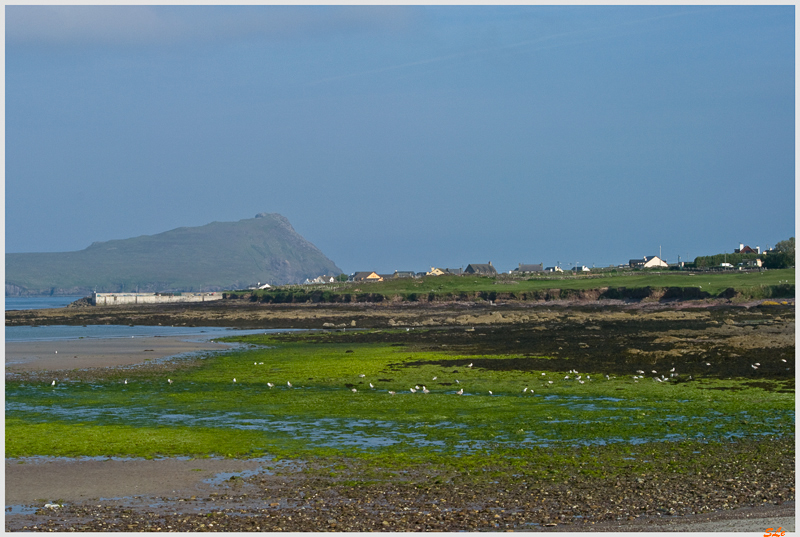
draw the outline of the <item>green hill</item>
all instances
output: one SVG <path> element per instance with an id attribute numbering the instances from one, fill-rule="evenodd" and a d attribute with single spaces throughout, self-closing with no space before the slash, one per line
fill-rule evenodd
<path id="1" fill-rule="evenodd" d="M 259 282 L 274 284 L 298 283 L 323 274 L 337 275 L 343 272 L 319 250 L 296 232 L 285 217 L 278 214 L 260 213 L 255 218 L 232 222 L 215 222 L 201 227 L 184 227 L 154 235 L 95 243 L 81 251 L 57 253 L 28 253 L 6 254 L 6 295 L 90 294 L 95 288 L 98 292 L 209 291 L 246 288 Z"/>

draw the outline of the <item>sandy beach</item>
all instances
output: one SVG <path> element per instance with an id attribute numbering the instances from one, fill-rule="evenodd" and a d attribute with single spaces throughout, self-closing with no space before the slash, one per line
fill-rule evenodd
<path id="1" fill-rule="evenodd" d="M 6 505 L 36 504 L 40 501 L 76 503 L 101 498 L 119 498 L 139 496 L 175 496 L 186 497 L 211 493 L 215 487 L 207 481 L 222 473 L 229 474 L 258 470 L 264 462 L 256 460 L 214 459 L 114 459 L 108 458 L 78 459 L 35 457 L 19 459 L 7 459 L 5 466 L 6 494 Z"/>
<path id="2" fill-rule="evenodd" d="M 187 341 L 191 336 L 176 337 L 152 337 L 62 340 L 54 341 L 8 342 L 5 346 L 6 372 L 38 371 L 58 371 L 88 368 L 128 366 L 143 363 L 147 361 L 190 352 L 207 351 L 216 351 L 228 349 L 230 345 L 210 341 Z"/>

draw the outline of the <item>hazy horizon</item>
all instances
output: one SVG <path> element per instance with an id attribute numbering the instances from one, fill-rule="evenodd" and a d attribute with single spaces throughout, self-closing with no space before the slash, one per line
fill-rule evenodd
<path id="1" fill-rule="evenodd" d="M 731 251 L 741 243 L 763 248 L 795 235 L 795 6 L 682 6 L 6 6 L 6 106 L 5 245 L 8 253 L 81 251 L 92 243 L 249 218 L 260 212 L 278 213 L 346 273 L 364 270 L 386 273 L 489 262 L 503 272 L 524 264 L 607 266 L 661 252 L 669 262 Z"/>

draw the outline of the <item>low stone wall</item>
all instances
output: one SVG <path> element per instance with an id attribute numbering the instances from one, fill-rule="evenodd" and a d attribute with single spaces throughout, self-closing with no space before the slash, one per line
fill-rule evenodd
<path id="1" fill-rule="evenodd" d="M 145 304 L 158 304 L 188 302 L 201 302 L 219 300 L 223 298 L 222 293 L 216 292 L 208 292 L 206 293 L 188 293 L 172 294 L 166 293 L 162 294 L 152 293 L 93 293 L 91 299 L 92 305 L 108 306 L 112 305 Z"/>

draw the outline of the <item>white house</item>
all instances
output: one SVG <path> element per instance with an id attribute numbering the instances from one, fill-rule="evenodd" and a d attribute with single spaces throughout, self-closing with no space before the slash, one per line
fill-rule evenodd
<path id="1" fill-rule="evenodd" d="M 657 256 L 645 256 L 644 258 L 638 259 L 631 259 L 628 265 L 632 268 L 667 268 L 668 264 Z"/>

